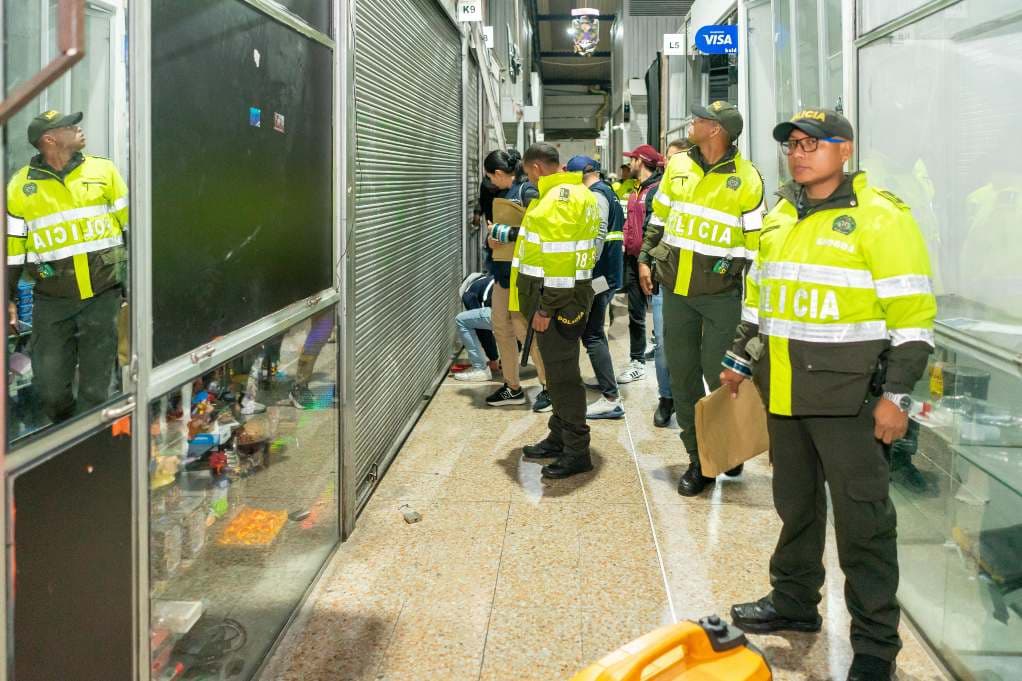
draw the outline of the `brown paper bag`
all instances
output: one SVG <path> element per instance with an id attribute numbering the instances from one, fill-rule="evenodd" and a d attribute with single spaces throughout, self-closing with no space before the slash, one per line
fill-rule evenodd
<path id="1" fill-rule="evenodd" d="M 765 409 L 757 388 L 749 379 L 741 383 L 737 399 L 732 399 L 728 386 L 722 386 L 696 403 L 695 420 L 699 454 L 703 476 L 714 477 L 743 463 L 769 450 L 769 442 Z"/>
<path id="2" fill-rule="evenodd" d="M 525 213 L 525 208 L 519 204 L 506 199 L 496 198 L 493 204 L 493 222 L 515 226 L 520 226 Z M 509 262 L 513 260 L 515 243 L 502 244 L 493 250 L 493 260 L 497 262 Z"/>

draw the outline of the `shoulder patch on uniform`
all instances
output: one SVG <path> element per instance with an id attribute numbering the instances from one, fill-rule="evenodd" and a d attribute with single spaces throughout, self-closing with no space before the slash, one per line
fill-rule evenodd
<path id="1" fill-rule="evenodd" d="M 878 189 L 877 193 L 881 196 L 892 202 L 897 207 L 903 210 L 910 210 L 910 207 L 906 204 L 896 195 L 890 191 Z"/>
<path id="2" fill-rule="evenodd" d="M 570 190 L 566 187 L 562 187 L 559 191 L 559 195 L 558 200 L 562 202 L 566 202 L 570 200 Z"/>
<path id="3" fill-rule="evenodd" d="M 24 194 L 27 196 L 31 196 L 37 192 L 37 186 L 33 181 L 24 185 L 22 189 Z"/>
<path id="4" fill-rule="evenodd" d="M 856 223 L 853 217 L 849 215 L 842 215 L 834 219 L 832 226 L 832 230 L 845 235 L 851 234 L 856 229 Z"/>
<path id="5" fill-rule="evenodd" d="M 742 183 L 741 179 L 737 176 L 732 176 L 728 178 L 727 183 L 728 189 L 736 190 L 740 187 Z"/>

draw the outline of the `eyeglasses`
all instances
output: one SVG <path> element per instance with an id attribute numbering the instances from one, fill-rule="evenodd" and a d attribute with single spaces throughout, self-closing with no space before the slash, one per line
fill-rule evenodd
<path id="1" fill-rule="evenodd" d="M 838 144 L 846 141 L 844 139 L 833 137 L 822 138 L 808 137 L 798 139 L 785 141 L 780 143 L 780 147 L 785 155 L 790 155 L 797 148 L 801 149 L 804 153 L 810 153 L 815 152 L 818 148 L 820 141 Z"/>

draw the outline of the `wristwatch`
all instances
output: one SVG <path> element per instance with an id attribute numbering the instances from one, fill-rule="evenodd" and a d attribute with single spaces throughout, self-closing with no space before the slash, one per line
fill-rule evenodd
<path id="1" fill-rule="evenodd" d="M 912 405 L 912 397 L 908 394 L 901 393 L 883 392 L 883 398 L 893 403 L 903 412 L 908 412 Z"/>

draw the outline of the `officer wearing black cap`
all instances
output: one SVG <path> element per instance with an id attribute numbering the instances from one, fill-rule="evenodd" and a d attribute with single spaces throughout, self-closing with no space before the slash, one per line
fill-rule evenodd
<path id="1" fill-rule="evenodd" d="M 908 394 L 921 376 L 932 348 L 936 302 L 931 289 L 929 259 L 922 235 L 908 207 L 892 194 L 869 185 L 865 173 L 846 174 L 843 167 L 852 155 L 853 128 L 843 116 L 828 109 L 807 109 L 774 128 L 794 179 L 779 191 L 780 200 L 764 219 L 757 256 L 749 271 L 738 337 L 724 359 L 720 380 L 735 393 L 743 379 L 753 377 L 768 408 L 775 508 L 784 524 L 770 564 L 771 593 L 757 601 L 733 606 L 734 624 L 755 634 L 786 630 L 814 632 L 822 627 L 818 607 L 825 574 L 822 560 L 827 526 L 827 489 L 832 503 L 839 560 L 844 573 L 854 655 L 848 681 L 889 681 L 901 643 L 898 634 L 896 515 L 889 494 L 889 472 L 883 448 L 905 434 L 912 401 Z"/>
<path id="2" fill-rule="evenodd" d="M 87 139 L 80 125 L 82 113 L 65 114 L 51 109 L 36 116 L 28 127 L 28 140 L 40 153 L 14 175 L 7 186 L 7 227 L 9 300 L 15 296 L 18 280 L 25 269 L 35 282 L 32 338 L 30 344 L 35 385 L 47 416 L 54 422 L 65 420 L 77 412 L 96 406 L 108 398 L 118 351 L 117 316 L 122 303 L 122 289 L 128 261 L 124 237 L 128 222 L 127 186 L 110 160 L 82 154 Z M 9 305 L 12 323 L 16 321 L 16 310 Z"/>
<path id="3" fill-rule="evenodd" d="M 703 476 L 697 448 L 695 405 L 705 394 L 704 381 L 712 390 L 719 387 L 717 367 L 729 346 L 740 317 L 742 278 L 748 261 L 754 256 L 764 208 L 763 182 L 757 169 L 740 154 L 735 144 L 743 129 L 743 119 L 734 104 L 718 100 L 707 107 L 697 106 L 691 110 L 695 117 L 688 134 L 693 146 L 687 153 L 677 153 L 669 162 L 653 203 L 654 216 L 647 227 L 639 257 L 639 281 L 647 296 L 652 292 L 651 266 L 655 264 L 656 275 L 663 288 L 664 349 L 670 376 L 673 404 L 690 464 L 678 483 L 678 493 L 686 497 L 700 494 L 714 479 Z M 731 476 L 741 475 L 741 466 L 727 472 Z"/>

